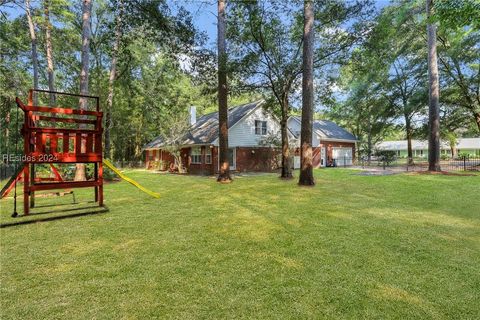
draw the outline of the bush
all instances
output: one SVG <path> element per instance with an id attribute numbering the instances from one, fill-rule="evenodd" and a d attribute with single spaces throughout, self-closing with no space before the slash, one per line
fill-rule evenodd
<path id="1" fill-rule="evenodd" d="M 467 160 L 470 156 L 470 154 L 465 152 L 460 152 L 459 154 L 458 152 L 457 158 L 460 159 L 467 158 Z"/>
<path id="2" fill-rule="evenodd" d="M 449 160 L 450 159 L 450 155 L 446 154 L 441 154 L 441 160 Z"/>
<path id="3" fill-rule="evenodd" d="M 157 170 L 161 171 L 165 171 L 169 169 L 170 163 L 169 161 L 164 160 L 160 160 L 159 162 L 158 160 L 158 165 L 156 166 Z"/>
<path id="4" fill-rule="evenodd" d="M 117 176 L 112 170 L 105 166 L 104 165 L 103 176 L 104 180 L 109 181 L 113 181 Z"/>
<path id="5" fill-rule="evenodd" d="M 68 181 L 73 181 L 75 176 L 76 168 L 76 164 L 67 164 L 55 163 L 54 166 L 58 171 L 63 180 Z M 55 177 L 49 164 L 36 164 L 35 167 L 36 177 Z M 113 180 L 117 175 L 107 167 L 103 165 L 103 176 L 104 180 Z M 90 180 L 94 178 L 94 164 L 92 163 L 85 164 L 86 175 L 86 179 Z"/>
<path id="6" fill-rule="evenodd" d="M 157 169 L 159 166 L 159 161 L 156 161 L 153 160 L 149 161 L 149 163 L 148 168 L 151 169 Z"/>
<path id="7" fill-rule="evenodd" d="M 377 160 L 385 162 L 387 163 L 387 165 L 396 160 L 396 152 L 391 150 L 378 150 L 375 152 L 375 156 L 379 159 Z"/>
<path id="8" fill-rule="evenodd" d="M 60 173 L 65 180 L 73 180 L 75 175 L 76 166 L 73 164 L 67 164 L 69 165 L 61 166 L 60 167 Z"/>

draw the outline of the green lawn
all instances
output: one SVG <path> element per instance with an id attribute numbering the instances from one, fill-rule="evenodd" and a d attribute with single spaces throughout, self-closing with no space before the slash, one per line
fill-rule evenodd
<path id="1" fill-rule="evenodd" d="M 133 178 L 163 195 L 160 199 L 151 198 L 124 182 L 107 184 L 105 194 L 108 212 L 1 228 L 1 319 L 58 319 L 237 318 L 412 319 L 480 319 L 480 175 L 467 177 L 420 175 L 361 176 L 355 171 L 339 169 L 316 170 L 317 186 L 313 188 L 298 188 L 295 181 L 280 181 L 275 174 L 238 178 L 231 185 L 218 185 L 213 178 L 164 175 L 139 171 L 126 172 Z M 39 198 L 34 212 L 42 214 L 11 219 L 12 199 L 1 200 L 1 224 L 95 211 L 92 189 L 76 189 L 78 205 L 70 206 L 71 197 Z"/>

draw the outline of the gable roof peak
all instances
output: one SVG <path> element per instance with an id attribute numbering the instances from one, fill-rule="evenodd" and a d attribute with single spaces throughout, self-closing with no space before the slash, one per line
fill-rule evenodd
<path id="1" fill-rule="evenodd" d="M 210 113 L 203 115 L 197 119 L 196 123 L 192 125 L 185 136 L 184 141 L 184 145 L 193 144 L 211 144 L 218 138 L 218 110 Z M 235 106 L 229 108 L 228 117 L 228 125 L 229 129 L 238 122 L 256 109 L 264 104 L 265 100 L 258 100 L 256 101 Z M 148 149 L 161 147 L 164 143 L 162 137 L 160 136 L 151 142 L 145 145 L 143 149 Z"/>

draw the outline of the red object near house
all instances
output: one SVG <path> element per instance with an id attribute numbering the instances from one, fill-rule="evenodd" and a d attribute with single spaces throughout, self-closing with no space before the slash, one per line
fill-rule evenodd
<path id="1" fill-rule="evenodd" d="M 95 200 L 101 207 L 103 203 L 102 132 L 102 120 L 103 114 L 100 110 L 99 97 L 42 90 L 31 89 L 29 93 L 28 103 L 26 106 L 17 96 L 16 101 L 18 107 L 24 111 L 24 123 L 21 130 L 24 140 L 24 165 L 22 174 L 24 182 L 24 214 L 28 216 L 30 207 L 34 207 L 34 192 L 42 190 L 65 189 L 84 187 L 94 187 L 95 193 Z M 44 164 L 47 163 L 94 163 L 94 179 L 87 181 L 63 181 L 54 167 L 52 166 L 55 178 L 45 183 L 43 179 L 35 179 L 35 164 Z M 96 100 L 96 111 L 59 107 L 33 106 L 33 95 L 36 91 L 61 96 L 68 96 Z M 49 122 L 48 126 L 44 125 Z"/>

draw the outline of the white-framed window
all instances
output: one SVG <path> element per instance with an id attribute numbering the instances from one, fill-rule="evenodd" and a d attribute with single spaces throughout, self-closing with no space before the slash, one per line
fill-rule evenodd
<path id="1" fill-rule="evenodd" d="M 258 135 L 266 135 L 267 133 L 267 121 L 257 120 L 255 120 L 255 134 Z"/>
<path id="2" fill-rule="evenodd" d="M 201 158 L 201 148 L 199 147 L 192 147 L 191 150 L 191 163 L 194 164 L 200 164 L 202 163 Z"/>
<path id="3" fill-rule="evenodd" d="M 205 150 L 205 163 L 207 164 L 211 164 L 212 162 L 212 149 L 210 147 L 206 147 Z"/>

